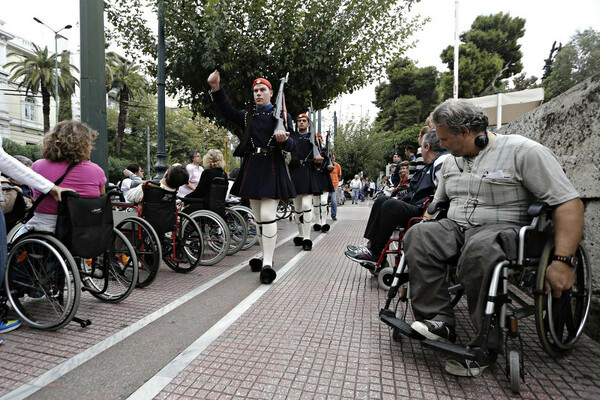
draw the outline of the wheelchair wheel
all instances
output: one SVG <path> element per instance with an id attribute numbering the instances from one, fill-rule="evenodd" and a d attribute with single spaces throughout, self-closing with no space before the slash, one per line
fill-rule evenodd
<path id="1" fill-rule="evenodd" d="M 230 208 L 226 208 L 225 213 L 225 221 L 228 225 L 230 236 L 230 245 L 229 250 L 227 254 L 232 255 L 236 253 L 241 250 L 246 243 L 247 231 L 246 223 L 244 219 L 239 213 L 234 210 Z"/>
<path id="2" fill-rule="evenodd" d="M 204 250 L 201 230 L 197 223 L 187 214 L 180 212 L 177 216 L 177 227 L 175 241 L 175 248 L 173 248 L 173 240 L 172 236 L 174 232 L 170 232 L 167 237 L 168 241 L 163 252 L 163 259 L 169 268 L 177 272 L 184 273 L 192 272 L 199 264 Z"/>
<path id="3" fill-rule="evenodd" d="M 19 230 L 24 226 L 24 224 L 19 222 L 8 232 L 7 233 L 7 243 L 11 243 L 13 241 L 14 237 Z"/>
<path id="4" fill-rule="evenodd" d="M 81 259 L 80 268 L 83 283 L 86 289 L 95 297 L 106 302 L 117 303 L 123 301 L 130 295 L 138 281 L 139 268 L 135 250 L 125 235 L 116 229 L 113 229 L 113 235 L 110 249 L 97 257 L 89 259 Z"/>
<path id="5" fill-rule="evenodd" d="M 554 250 L 554 240 L 549 238 L 541 254 L 536 277 L 536 284 L 534 292 L 536 329 L 543 348 L 550 355 L 554 357 L 561 357 L 573 347 L 582 334 L 589 312 L 592 291 L 591 266 L 587 252 L 583 244 L 579 245 L 576 254 L 581 262 L 575 270 L 575 280 L 571 289 L 563 292 L 561 298 L 557 299 L 550 294 L 543 294 L 546 270 Z"/>
<path id="6" fill-rule="evenodd" d="M 517 394 L 520 393 L 520 378 L 521 380 L 520 371 L 520 366 L 519 353 L 512 349 L 509 353 L 509 376 L 510 384 L 512 392 Z"/>
<path id="7" fill-rule="evenodd" d="M 292 212 L 290 203 L 289 203 L 285 200 L 279 200 L 278 206 L 277 207 L 276 216 L 278 220 L 286 219 L 286 218 L 290 217 Z"/>
<path id="8" fill-rule="evenodd" d="M 389 290 L 394 278 L 394 269 L 391 267 L 385 267 L 379 271 L 378 275 L 377 275 L 379 287 L 387 291 Z"/>
<path id="9" fill-rule="evenodd" d="M 162 251 L 159 238 L 156 232 L 148 222 L 138 217 L 128 217 L 117 224 L 116 229 L 123 233 L 135 249 L 137 259 L 139 266 L 137 287 L 145 287 L 151 284 L 155 279 L 157 275 L 162 257 Z"/>
<path id="10" fill-rule="evenodd" d="M 37 329 L 52 330 L 57 330 L 68 324 L 76 314 L 80 301 L 81 289 L 79 276 L 75 261 L 65 246 L 52 236 L 46 234 L 30 233 L 19 238 L 13 245 L 8 255 L 5 285 L 7 296 L 14 310 L 25 323 Z"/>
<path id="11" fill-rule="evenodd" d="M 242 248 L 242 250 L 246 250 L 250 248 L 255 245 L 258 241 L 257 230 L 257 225 L 255 221 L 255 217 L 251 209 L 240 205 L 230 207 L 234 210 L 240 214 L 244 218 L 246 225 L 247 229 L 247 233 L 246 242 Z"/>
<path id="12" fill-rule="evenodd" d="M 208 266 L 213 265 L 221 261 L 227 254 L 230 244 L 230 237 L 229 230 L 225 221 L 217 214 L 208 210 L 199 210 L 190 214 L 190 217 L 199 225 L 203 241 L 203 251 L 199 263 L 201 265 Z"/>

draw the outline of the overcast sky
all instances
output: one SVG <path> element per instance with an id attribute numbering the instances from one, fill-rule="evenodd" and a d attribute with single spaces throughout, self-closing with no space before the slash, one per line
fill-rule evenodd
<path id="1" fill-rule="evenodd" d="M 541 78 L 544 60 L 547 56 L 554 40 L 565 44 L 577 30 L 584 30 L 590 27 L 600 31 L 600 0 L 459 0 L 459 33 L 467 31 L 476 16 L 504 12 L 526 19 L 525 36 L 518 41 L 522 45 L 524 72 Z M 51 49 L 54 49 L 54 35 L 45 27 L 35 22 L 32 17 L 40 19 L 56 31 L 68 24 L 74 25 L 72 29 L 61 32 L 68 40 L 68 46 L 71 51 L 77 52 L 79 47 L 79 0 L 0 0 L 0 20 L 5 21 L 4 30 Z M 416 13 L 430 17 L 431 21 L 419 32 L 415 34 L 416 47 L 407 52 L 407 56 L 417 61 L 420 67 L 433 65 L 442 71 L 446 70 L 439 57 L 442 50 L 453 42 L 454 32 L 454 0 L 422 0 L 415 8 Z M 341 100 L 331 106 L 329 110 L 336 110 L 342 122 L 353 115 L 357 117 L 361 114 L 374 117 L 377 111 L 373 104 L 375 83 L 350 95 L 343 96 Z M 327 130 L 332 123 L 330 113 L 326 111 L 323 131 Z M 151 21 L 152 26 L 156 25 L 156 21 Z"/>

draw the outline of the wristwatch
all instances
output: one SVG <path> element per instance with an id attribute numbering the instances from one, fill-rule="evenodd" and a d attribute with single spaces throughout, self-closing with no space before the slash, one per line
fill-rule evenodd
<path id="1" fill-rule="evenodd" d="M 567 264 L 572 268 L 576 268 L 579 264 L 579 258 L 576 256 L 567 256 L 553 255 L 551 259 L 553 261 L 560 261 Z"/>

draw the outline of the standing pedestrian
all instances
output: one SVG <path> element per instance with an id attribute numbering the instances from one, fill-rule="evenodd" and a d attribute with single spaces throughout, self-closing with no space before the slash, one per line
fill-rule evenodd
<path id="1" fill-rule="evenodd" d="M 331 155 L 334 167 L 330 174 L 334 191 L 331 195 L 331 216 L 334 221 L 338 220 L 337 219 L 337 212 L 338 202 L 340 198 L 340 193 L 341 189 L 339 186 L 340 180 L 342 176 L 342 172 L 340 164 L 335 161 L 335 156 L 332 151 Z M 343 200 L 343 193 L 341 197 Z"/>
<path id="2" fill-rule="evenodd" d="M 359 177 L 359 175 L 355 175 L 354 179 L 350 182 L 350 188 L 352 191 L 352 204 L 358 204 L 359 190 L 360 192 L 361 185 L 361 181 Z"/>

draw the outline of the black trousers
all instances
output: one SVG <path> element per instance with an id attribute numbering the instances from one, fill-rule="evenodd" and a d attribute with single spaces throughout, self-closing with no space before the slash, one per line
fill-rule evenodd
<path id="1" fill-rule="evenodd" d="M 422 216 L 422 208 L 391 197 L 381 197 L 376 200 L 372 208 L 365 232 L 364 237 L 370 240 L 371 244 L 371 251 L 373 255 L 380 255 L 385 245 L 397 226 L 405 227 L 408 222 L 411 218 Z"/>

